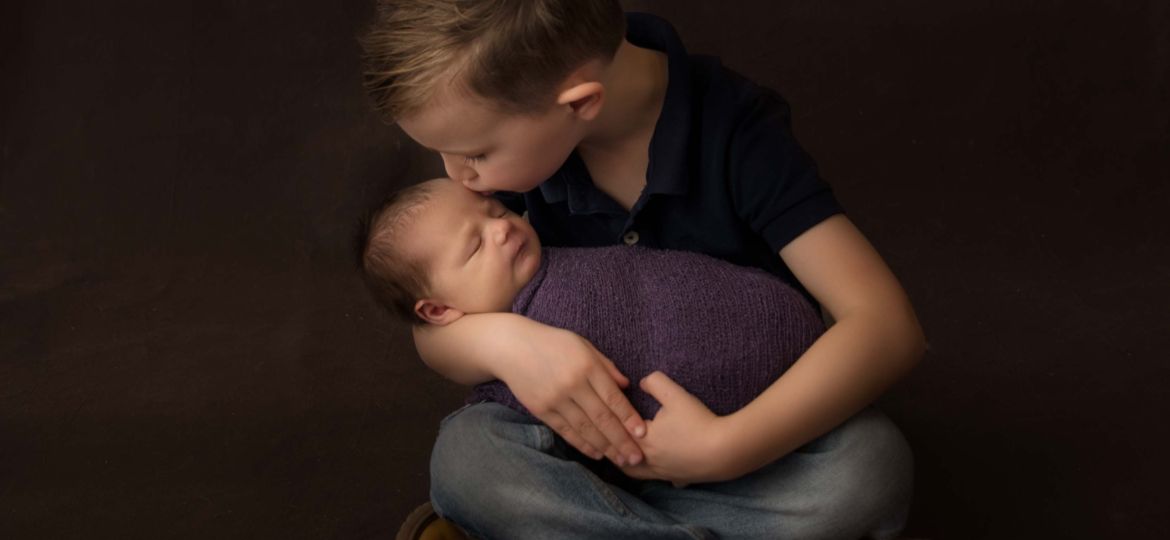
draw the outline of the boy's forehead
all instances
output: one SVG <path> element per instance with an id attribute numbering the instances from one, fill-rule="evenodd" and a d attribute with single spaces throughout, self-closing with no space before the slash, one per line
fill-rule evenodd
<path id="1" fill-rule="evenodd" d="M 481 150 L 476 147 L 503 119 L 499 113 L 476 101 L 456 94 L 447 93 L 445 97 L 437 98 L 418 110 L 398 120 L 399 126 L 413 139 L 429 149 L 446 153 L 459 154 Z"/>

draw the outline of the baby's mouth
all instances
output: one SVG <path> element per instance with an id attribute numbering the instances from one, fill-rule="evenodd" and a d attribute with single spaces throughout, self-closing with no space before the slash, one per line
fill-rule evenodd
<path id="1" fill-rule="evenodd" d="M 525 240 L 521 240 L 512 258 L 514 263 L 518 262 L 524 253 L 527 246 L 528 240 L 524 239 Z"/>

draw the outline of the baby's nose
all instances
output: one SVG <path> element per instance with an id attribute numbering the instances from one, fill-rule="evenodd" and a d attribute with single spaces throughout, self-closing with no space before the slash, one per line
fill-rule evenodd
<path id="1" fill-rule="evenodd" d="M 492 228 L 493 226 L 493 235 L 497 243 L 501 245 L 505 244 L 507 242 L 512 230 L 512 224 L 507 219 L 501 218 L 493 219 Z"/>

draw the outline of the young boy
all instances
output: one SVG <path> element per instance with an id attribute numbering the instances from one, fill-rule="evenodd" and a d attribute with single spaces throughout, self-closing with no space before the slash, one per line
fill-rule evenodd
<path id="1" fill-rule="evenodd" d="M 435 179 L 399 191 L 372 215 L 362 251 L 362 269 L 372 294 L 385 308 L 417 324 L 448 325 L 469 314 L 511 310 L 533 320 L 580 334 L 615 362 L 618 371 L 636 381 L 660 370 L 717 415 L 729 415 L 747 404 L 777 379 L 825 330 L 819 314 L 804 297 L 781 280 L 759 269 L 742 267 L 696 253 L 623 246 L 541 249 L 537 234 L 525 220 L 491 197 L 483 197 L 447 179 Z M 494 381 L 478 385 L 468 402 L 492 401 L 528 413 L 502 382 Z M 659 407 L 651 395 L 630 387 L 626 394 L 642 418 L 653 418 Z"/>
<path id="2" fill-rule="evenodd" d="M 907 296 L 880 256 L 847 218 L 790 131 L 788 107 L 781 97 L 722 67 L 716 59 L 688 55 L 669 23 L 648 15 L 623 15 L 615 0 L 403 0 L 383 7 L 365 40 L 368 89 L 381 111 L 416 141 L 440 153 L 450 177 L 477 192 L 509 191 L 523 194 L 505 199 L 513 210 L 524 210 L 545 246 L 596 246 L 623 243 L 704 253 L 776 274 L 820 303 L 835 322 L 781 378 L 740 411 L 720 417 L 682 397 L 664 376 L 642 381 L 663 405 L 651 423 L 639 417 L 619 389 L 626 381 L 584 338 L 510 313 L 470 314 L 449 325 L 416 327 L 415 343 L 426 364 L 454 381 L 471 384 L 498 379 L 544 424 L 500 407 L 470 406 L 444 420 L 432 456 L 431 496 L 437 511 L 478 536 L 504 538 L 834 537 L 895 537 L 905 518 L 911 484 L 910 454 L 896 428 L 873 410 L 860 412 L 921 358 L 925 341 Z M 642 483 L 633 491 L 604 483 L 565 456 L 563 441 L 592 458 L 608 457 L 630 477 L 666 481 Z"/>

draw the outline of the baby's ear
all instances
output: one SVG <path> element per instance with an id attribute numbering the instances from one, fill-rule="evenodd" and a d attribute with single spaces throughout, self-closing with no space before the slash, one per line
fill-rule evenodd
<path id="1" fill-rule="evenodd" d="M 464 315 L 464 313 L 452 307 L 446 305 L 434 299 L 422 299 L 416 302 L 414 309 L 416 314 L 421 318 L 431 324 L 441 325 L 446 325 L 456 320 Z"/>

